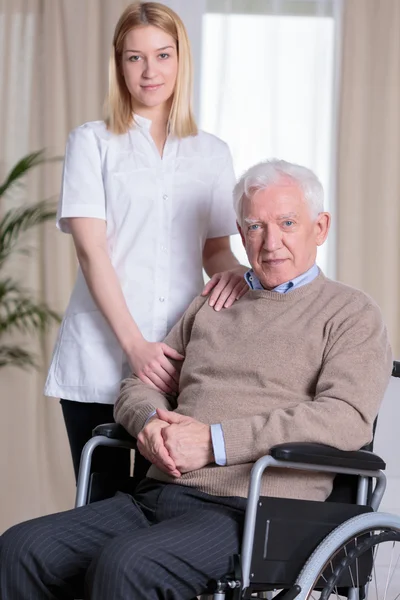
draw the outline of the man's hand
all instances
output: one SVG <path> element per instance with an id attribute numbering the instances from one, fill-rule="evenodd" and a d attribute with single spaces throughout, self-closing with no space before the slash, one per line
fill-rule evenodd
<path id="1" fill-rule="evenodd" d="M 162 431 L 170 426 L 168 423 L 154 416 L 148 422 L 139 434 L 137 438 L 137 447 L 139 451 L 144 457 L 161 470 L 172 477 L 180 477 L 181 473 L 177 468 L 175 463 L 165 446 Z M 168 413 L 169 411 L 162 411 Z"/>
<path id="2" fill-rule="evenodd" d="M 165 448 L 179 471 L 183 473 L 199 469 L 214 461 L 210 426 L 200 422 L 190 417 L 183 416 L 175 412 L 157 409 L 157 415 L 167 426 L 161 429 L 160 433 L 164 441 Z"/>

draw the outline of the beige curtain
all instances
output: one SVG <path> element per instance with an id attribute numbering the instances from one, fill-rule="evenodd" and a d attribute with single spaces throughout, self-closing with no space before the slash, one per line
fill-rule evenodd
<path id="1" fill-rule="evenodd" d="M 125 0 L 0 0 L 0 137 L 1 141 L 0 180 L 15 161 L 28 152 L 42 148 L 46 149 L 48 156 L 62 156 L 69 130 L 82 122 L 100 118 L 107 85 L 108 58 L 113 28 L 120 13 L 129 2 Z M 44 380 L 56 334 L 56 327 L 45 339 L 29 344 L 41 358 L 42 370 L 27 373 L 13 368 L 0 370 L 0 405 L 1 425 L 0 448 L 0 531 L 19 521 L 72 506 L 74 491 L 71 461 L 59 405 L 57 399 L 44 399 L 42 393 Z M 76 263 L 70 239 L 58 233 L 50 224 L 44 230 L 35 232 L 29 241 L 35 252 L 31 259 L 19 258 L 11 265 L 19 274 L 23 282 L 62 314 L 71 291 L 76 269 Z M 29 202 L 58 195 L 62 165 L 53 163 L 36 170 L 17 199 L 7 200 L 7 206 L 20 201 Z"/>
<path id="2" fill-rule="evenodd" d="M 396 356 L 400 355 L 400 4 L 399 0 L 345 0 L 344 5 L 341 91 L 339 125 L 337 186 L 337 273 L 338 279 L 363 289 L 377 301 L 383 312 Z"/>
<path id="3" fill-rule="evenodd" d="M 400 0 L 344 0 L 341 95 L 339 121 L 338 164 L 337 277 L 370 293 L 382 308 L 396 353 L 400 354 L 399 281 L 400 236 Z M 45 147 L 49 156 L 62 155 L 68 131 L 80 123 L 100 117 L 107 84 L 107 62 L 113 26 L 128 0 L 0 0 L 0 180 L 11 165 L 26 152 Z M 39 372 L 25 373 L 12 368 L 0 371 L 0 531 L 21 520 L 70 507 L 73 501 L 74 488 L 71 463 L 60 408 L 56 399 L 44 399 L 41 392 L 56 333 L 55 329 L 44 339 L 31 345 L 41 358 L 43 367 Z M 76 263 L 70 240 L 50 226 L 32 236 L 31 245 L 37 252 L 30 261 L 20 258 L 13 265 L 26 285 L 32 288 L 55 309 L 63 312 L 75 278 Z M 58 194 L 61 175 L 61 164 L 52 164 L 36 171 L 20 199 L 32 201 Z M 182 13 L 188 2 L 168 0 L 168 4 Z"/>

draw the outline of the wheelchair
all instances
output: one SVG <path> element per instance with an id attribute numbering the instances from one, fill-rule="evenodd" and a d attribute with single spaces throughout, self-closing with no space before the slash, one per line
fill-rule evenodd
<path id="1" fill-rule="evenodd" d="M 254 597 L 281 600 L 341 600 L 400 600 L 400 516 L 377 512 L 386 487 L 385 462 L 372 451 L 372 444 L 358 451 L 341 451 L 331 447 L 312 443 L 283 443 L 272 448 L 269 455 L 263 456 L 254 464 L 251 474 L 240 556 L 234 557 L 235 570 L 220 580 L 211 582 L 201 598 L 242 600 Z M 117 482 L 99 491 L 95 475 L 90 473 L 91 458 L 94 450 L 100 445 L 136 449 L 136 442 L 123 427 L 114 423 L 97 426 L 82 453 L 77 486 L 76 507 L 112 495 L 120 488 L 131 493 L 138 482 L 137 474 L 127 482 Z M 325 502 L 285 499 L 260 496 L 261 479 L 265 470 L 271 468 L 308 470 L 335 474 L 332 492 Z M 137 453 L 135 457 L 136 471 L 144 475 L 144 459 Z M 400 378 L 400 362 L 394 361 L 392 375 Z M 382 568 L 388 564 L 388 573 Z"/>

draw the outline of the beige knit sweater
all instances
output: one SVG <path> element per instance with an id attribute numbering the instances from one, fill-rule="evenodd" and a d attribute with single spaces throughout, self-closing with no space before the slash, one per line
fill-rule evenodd
<path id="1" fill-rule="evenodd" d="M 185 356 L 180 377 L 180 392 L 176 402 L 144 384 L 135 376 L 124 380 L 115 408 L 115 419 L 136 437 L 150 413 L 157 407 L 163 407 L 192 417 L 206 424 L 221 423 L 226 447 L 227 467 L 212 464 L 174 479 L 152 466 L 147 476 L 160 480 L 184 484 L 213 495 L 247 497 L 250 471 L 253 463 L 274 445 L 285 442 L 318 442 L 346 450 L 356 450 L 371 440 L 373 423 L 391 374 L 392 358 L 386 332 L 379 309 L 371 299 L 360 291 L 330 280 L 320 273 L 314 281 L 285 294 L 264 290 L 250 291 L 230 308 L 217 312 L 207 304 L 207 298 L 199 297 L 194 300 L 180 321 L 171 331 L 164 341 Z M 324 500 L 330 492 L 333 476 L 320 473 L 271 469 L 263 475 L 262 494 L 272 496 Z"/>

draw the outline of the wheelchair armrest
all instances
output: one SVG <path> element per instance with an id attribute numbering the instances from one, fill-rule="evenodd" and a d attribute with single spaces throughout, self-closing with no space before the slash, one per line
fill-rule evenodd
<path id="1" fill-rule="evenodd" d="M 99 425 L 92 430 L 92 436 L 104 436 L 108 438 L 113 439 L 124 441 L 128 441 L 136 445 L 136 439 L 128 433 L 122 425 L 115 423 L 109 423 L 105 424 Z"/>
<path id="2" fill-rule="evenodd" d="M 400 361 L 393 361 L 393 365 L 392 374 L 393 377 L 400 378 Z"/>
<path id="3" fill-rule="evenodd" d="M 379 456 L 371 452 L 365 450 L 351 451 L 342 451 L 330 446 L 321 444 L 297 442 L 298 443 L 285 443 L 277 445 L 271 448 L 270 454 L 274 459 L 282 461 L 320 465 L 326 465 L 334 467 L 343 467 L 352 469 L 373 471 L 380 470 L 385 470 L 386 464 Z"/>

